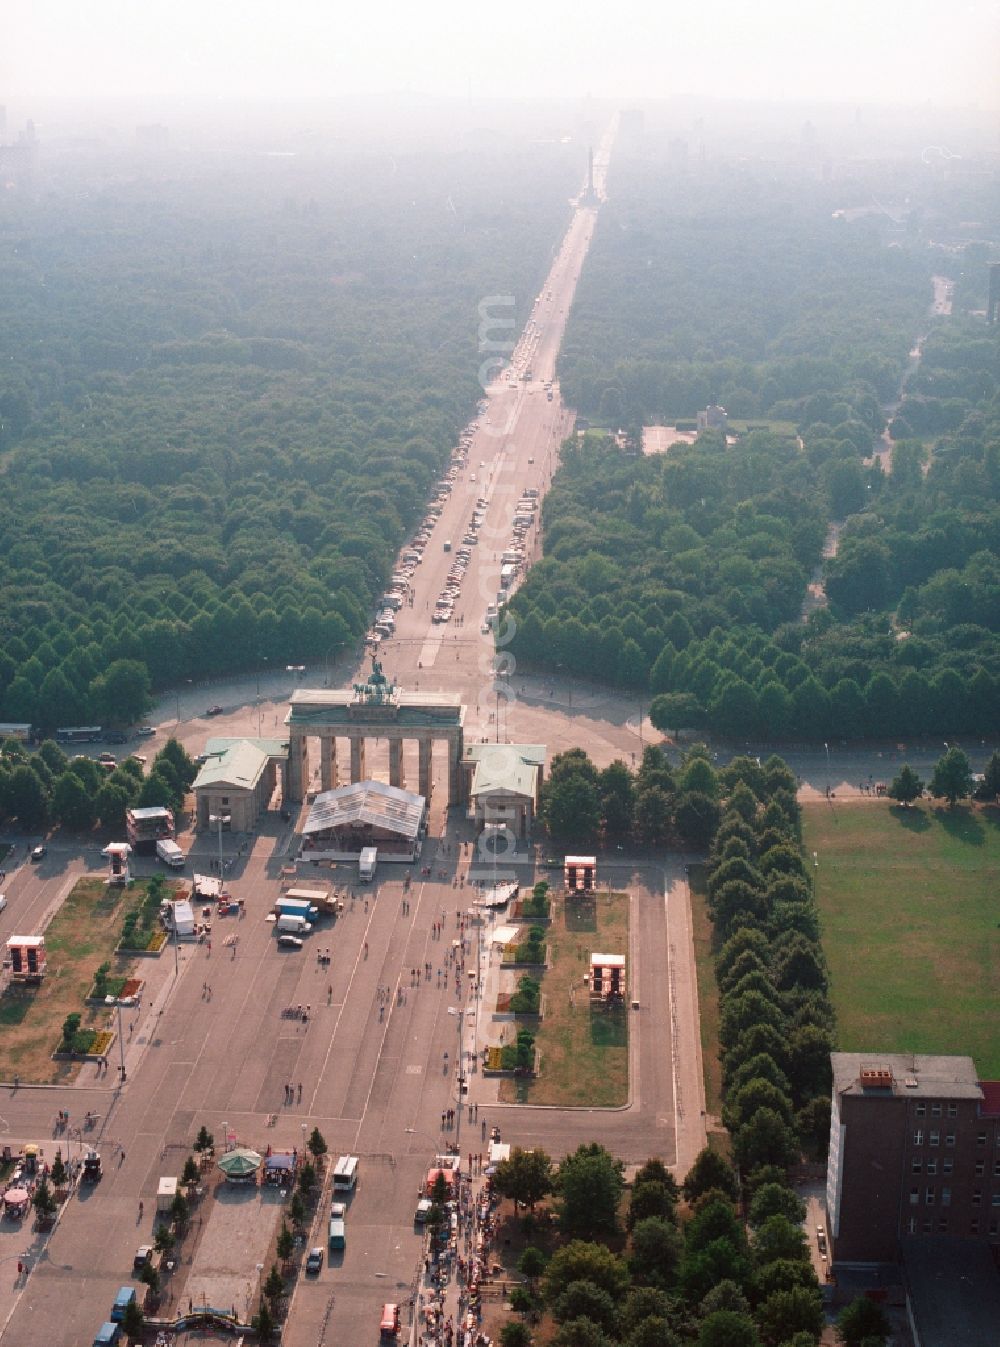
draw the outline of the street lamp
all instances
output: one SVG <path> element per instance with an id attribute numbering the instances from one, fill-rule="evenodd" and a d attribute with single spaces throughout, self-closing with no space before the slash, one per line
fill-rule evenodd
<path id="1" fill-rule="evenodd" d="M 826 752 L 826 797 L 829 798 L 830 794 L 830 756 L 828 743 L 824 741 L 824 748 Z"/>
<path id="2" fill-rule="evenodd" d="M 122 1025 L 122 1010 L 121 1001 L 116 999 L 115 1004 L 117 1012 L 118 1037 L 120 1052 L 120 1084 L 124 1084 L 126 1080 L 126 1074 L 124 1050 L 124 1043 Z"/>
<path id="3" fill-rule="evenodd" d="M 209 814 L 209 824 L 218 823 L 219 875 L 221 881 L 223 873 L 222 829 L 225 816 L 221 814 Z"/>

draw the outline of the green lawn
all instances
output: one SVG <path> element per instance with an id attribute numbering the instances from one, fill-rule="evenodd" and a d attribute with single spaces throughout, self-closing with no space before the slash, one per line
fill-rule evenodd
<path id="1" fill-rule="evenodd" d="M 911 1051 L 971 1055 L 982 1078 L 1000 1079 L 1000 1034 L 997 1030 L 1000 980 L 1000 811 L 994 808 L 919 806 L 908 810 L 875 801 L 843 804 L 817 803 L 803 807 L 806 852 L 817 854 L 817 893 L 837 1015 L 839 1047 L 848 1051 Z"/>
<path id="2" fill-rule="evenodd" d="M 628 1096 L 628 1012 L 625 1007 L 615 1010 L 592 1010 L 581 978 L 588 970 L 591 952 L 628 953 L 628 894 L 602 892 L 566 902 L 561 895 L 552 898 L 552 923 L 545 929 L 550 963 L 541 979 L 544 1013 L 538 1026 L 536 1045 L 542 1067 L 537 1078 L 501 1080 L 499 1094 L 502 1101 L 570 1107 L 613 1107 L 625 1104 Z"/>

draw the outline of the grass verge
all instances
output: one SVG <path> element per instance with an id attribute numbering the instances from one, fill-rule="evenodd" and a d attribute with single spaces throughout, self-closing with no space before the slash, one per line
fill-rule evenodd
<path id="1" fill-rule="evenodd" d="M 689 874 L 693 938 L 696 962 L 700 1028 L 707 1113 L 716 1119 L 720 1117 L 722 1104 L 722 1075 L 719 1054 L 719 997 L 714 968 L 713 949 L 713 926 L 707 912 L 707 867 L 702 864 L 691 864 Z"/>
<path id="2" fill-rule="evenodd" d="M 145 893 L 145 881 L 139 880 L 128 889 L 106 886 L 100 878 L 84 878 L 76 884 L 45 931 L 48 972 L 40 988 L 11 987 L 0 999 L 0 1076 L 9 1079 L 17 1072 L 24 1082 L 48 1083 L 69 1081 L 79 1072 L 79 1063 L 51 1061 L 51 1054 L 58 1047 L 65 1018 L 74 1011 L 81 1014 L 81 1029 L 104 1029 L 109 1013 L 104 1007 L 88 1007 L 85 1003 L 99 965 L 111 962 L 111 977 L 126 977 L 133 961 L 111 954 L 120 937 L 125 917 Z"/>
<path id="3" fill-rule="evenodd" d="M 537 1029 L 536 1044 L 542 1067 L 537 1079 L 503 1079 L 499 1093 L 503 1102 L 576 1107 L 619 1107 L 628 1101 L 628 1008 L 592 1012 L 582 978 L 588 971 L 592 951 L 628 954 L 628 894 L 602 893 L 565 902 L 562 897 L 553 897 L 552 921 L 546 932 L 550 964 L 542 979 L 545 1014 Z"/>
<path id="4" fill-rule="evenodd" d="M 1000 809 L 965 805 L 952 809 L 922 805 L 907 810 L 881 800 L 845 804 L 820 802 L 803 807 L 806 851 L 816 854 L 817 895 L 837 1017 L 839 1046 L 845 1051 L 910 1051 L 972 1056 L 983 1079 L 1000 1077 L 1000 1036 L 996 1031 L 996 1008 L 1000 1001 L 1000 933 L 996 899 L 1000 888 Z"/>

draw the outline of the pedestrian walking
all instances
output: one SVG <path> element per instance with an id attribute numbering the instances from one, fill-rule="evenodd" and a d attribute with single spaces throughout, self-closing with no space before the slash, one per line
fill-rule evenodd
<path id="1" fill-rule="evenodd" d="M 298 1102 L 301 1102 L 302 1098 L 302 1091 L 303 1089 L 301 1081 L 298 1085 Z"/>

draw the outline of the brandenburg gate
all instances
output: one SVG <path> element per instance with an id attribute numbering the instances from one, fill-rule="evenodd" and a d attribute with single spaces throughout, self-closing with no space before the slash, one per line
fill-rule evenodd
<path id="1" fill-rule="evenodd" d="M 464 707 L 457 694 L 405 691 L 389 683 L 375 658 L 368 681 L 342 689 L 299 689 L 293 692 L 286 722 L 289 733 L 287 790 L 290 801 L 303 801 L 309 785 L 308 737 L 320 739 L 320 789 L 325 791 L 339 786 L 337 740 L 347 739 L 350 750 L 350 783 L 366 779 L 366 741 L 372 737 L 388 740 L 390 784 L 403 789 L 403 742 L 415 739 L 418 749 L 418 793 L 430 801 L 433 741 L 444 740 L 448 748 L 448 805 L 462 804 L 462 775 Z"/>

